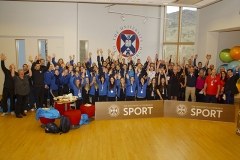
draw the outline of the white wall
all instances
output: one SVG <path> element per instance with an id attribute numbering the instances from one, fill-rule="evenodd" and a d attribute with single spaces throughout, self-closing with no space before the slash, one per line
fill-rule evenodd
<path id="1" fill-rule="evenodd" d="M 230 48 L 228 49 L 230 49 L 235 46 L 240 46 L 240 31 L 235 31 L 231 32 L 225 32 L 219 33 L 218 38 L 218 46 L 217 53 L 219 53 L 224 49 Z M 219 66 L 224 63 L 219 59 L 219 55 L 216 60 L 216 65 Z"/>
<path id="2" fill-rule="evenodd" d="M 35 3 L 29 2 L 4 2 L 0 1 L 0 53 L 5 53 L 8 58 L 6 61 L 6 65 L 8 66 L 12 63 L 16 63 L 16 56 L 15 39 L 25 39 L 26 63 L 30 55 L 34 56 L 38 54 L 38 39 L 48 39 L 48 52 L 51 56 L 53 52 L 57 54 L 57 59 L 61 57 L 67 60 L 70 54 L 77 54 L 77 4 L 73 3 L 43 3 L 39 2 Z M 0 84 L 3 84 L 4 79 L 3 78 L 4 76 L 1 70 L 0 72 Z M 2 89 L 2 85 L 0 85 L 0 92 Z"/>
<path id="3" fill-rule="evenodd" d="M 160 23 L 161 23 L 159 19 L 148 19 L 144 25 L 142 22 L 144 18 L 142 17 L 137 17 L 125 15 L 125 21 L 122 21 L 119 14 L 112 14 L 108 13 L 108 9 L 104 7 L 108 5 L 94 4 L 78 4 L 78 22 L 79 26 L 78 39 L 81 40 L 89 40 L 89 51 L 95 54 L 92 59 L 96 62 L 96 49 L 101 47 L 104 51 L 104 55 L 106 59 L 108 49 L 114 50 L 114 46 L 116 41 L 112 39 L 114 39 L 114 35 L 118 30 L 120 33 L 121 29 L 119 28 L 126 26 L 131 26 L 137 29 L 142 36 L 142 42 L 140 42 L 142 46 L 142 50 L 140 56 L 139 56 L 142 62 L 146 60 L 147 56 L 155 57 L 153 56 L 157 53 L 160 53 L 161 49 L 160 48 L 160 37 L 163 37 L 160 33 Z M 160 7 L 133 6 L 113 6 L 109 10 L 118 12 L 129 13 L 151 16 L 156 17 L 161 17 L 161 11 Z M 161 54 L 159 57 L 162 58 Z"/>
<path id="4" fill-rule="evenodd" d="M 195 52 L 199 54 L 200 56 L 199 61 L 205 61 L 205 55 L 207 54 L 211 54 L 212 56 L 210 63 L 214 64 L 215 65 L 220 63 L 218 61 L 217 63 L 219 49 L 218 48 L 219 42 L 218 44 L 219 37 L 218 32 L 214 32 L 214 31 L 226 29 L 231 28 L 240 27 L 240 16 L 239 14 L 240 0 L 223 0 L 213 5 L 206 7 L 202 9 L 198 10 L 197 15 L 198 26 L 197 27 L 197 32 L 198 34 L 196 38 Z"/>
<path id="5" fill-rule="evenodd" d="M 25 39 L 26 63 L 30 54 L 33 57 L 38 54 L 38 39 L 48 39 L 48 54 L 56 53 L 56 59 L 62 58 L 67 62 L 69 55 L 76 55 L 78 61 L 79 57 L 79 40 L 89 40 L 89 51 L 95 54 L 97 48 L 102 48 L 104 51 L 104 56 L 107 57 L 107 49 L 113 50 L 115 41 L 113 40 L 115 32 L 120 30 L 120 28 L 126 26 L 131 26 L 137 29 L 142 36 L 140 44 L 142 48 L 139 58 L 145 61 L 147 56 L 155 57 L 153 56 L 158 52 L 161 59 L 162 55 L 162 50 L 161 46 L 162 40 L 162 27 L 160 27 L 164 20 L 156 19 L 148 19 L 145 25 L 142 22 L 144 18 L 139 17 L 127 16 L 125 21 L 121 20 L 120 15 L 108 13 L 107 8 L 105 8 L 106 4 L 67 3 L 47 2 L 12 2 L 0 1 L 0 53 L 5 53 L 8 57 L 5 64 L 8 66 L 12 63 L 16 63 L 16 56 L 15 39 Z M 114 6 L 110 9 L 122 12 L 157 17 L 163 16 L 163 10 L 159 7 L 129 6 Z M 4 77 L 2 71 L 0 71 L 0 77 Z M 3 84 L 3 78 L 0 78 L 0 84 Z M 96 61 L 96 55 L 93 56 L 93 61 Z M 2 85 L 0 85 L 0 90 L 2 90 Z"/>

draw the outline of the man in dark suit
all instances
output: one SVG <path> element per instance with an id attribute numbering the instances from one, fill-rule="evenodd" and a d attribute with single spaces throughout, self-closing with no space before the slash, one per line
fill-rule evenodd
<path id="1" fill-rule="evenodd" d="M 233 71 L 232 69 L 228 69 L 227 72 L 227 73 L 229 77 L 223 88 L 225 95 L 225 103 L 228 104 L 234 104 L 234 94 L 238 94 L 239 92 L 236 86 L 236 84 L 239 78 L 239 72 L 238 74 L 239 66 L 237 66 L 236 69 L 236 73 L 234 76 Z"/>

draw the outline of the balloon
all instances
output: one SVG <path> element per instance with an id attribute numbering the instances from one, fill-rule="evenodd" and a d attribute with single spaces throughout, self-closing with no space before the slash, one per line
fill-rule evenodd
<path id="1" fill-rule="evenodd" d="M 233 69 L 234 68 L 238 65 L 240 65 L 240 61 L 233 61 L 227 65 L 227 71 L 229 69 Z"/>
<path id="2" fill-rule="evenodd" d="M 240 60 L 240 46 L 237 46 L 233 47 L 230 51 L 230 55 L 233 59 L 237 60 Z"/>
<path id="3" fill-rule="evenodd" d="M 233 61 L 233 59 L 230 55 L 230 49 L 225 49 L 221 51 L 219 55 L 220 60 L 225 63 L 229 63 Z"/>
<path id="4" fill-rule="evenodd" d="M 220 68 L 223 67 L 225 68 L 225 71 L 227 71 L 227 68 L 228 64 L 222 64 L 222 65 L 218 67 L 217 72 L 218 73 L 220 73 Z"/>

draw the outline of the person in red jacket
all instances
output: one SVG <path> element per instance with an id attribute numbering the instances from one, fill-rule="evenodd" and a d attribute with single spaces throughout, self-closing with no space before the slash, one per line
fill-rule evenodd
<path id="1" fill-rule="evenodd" d="M 217 70 L 213 69 L 211 75 L 207 76 L 206 80 L 205 81 L 204 88 L 205 102 L 210 103 L 210 102 L 215 103 L 217 103 L 217 99 L 219 95 L 220 89 L 220 78 L 216 76 L 216 71 Z"/>

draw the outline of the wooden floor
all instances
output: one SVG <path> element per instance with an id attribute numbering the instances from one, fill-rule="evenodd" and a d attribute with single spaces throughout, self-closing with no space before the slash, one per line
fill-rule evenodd
<path id="1" fill-rule="evenodd" d="M 35 120 L 35 113 L 29 112 L 27 116 L 19 120 L 10 114 L 5 117 L 0 117 L 0 160 L 9 160 L 13 159 L 18 160 L 53 160 L 58 159 L 69 160 L 133 160 L 240 160 L 240 136 L 235 135 L 236 123 L 230 123 L 214 122 L 194 120 L 167 118 L 157 118 L 145 119 L 123 120 L 101 121 L 94 121 L 87 125 L 85 125 L 76 130 L 72 130 L 66 134 L 46 134 L 40 126 L 40 122 Z M 59 120 L 55 123 L 59 124 Z"/>

